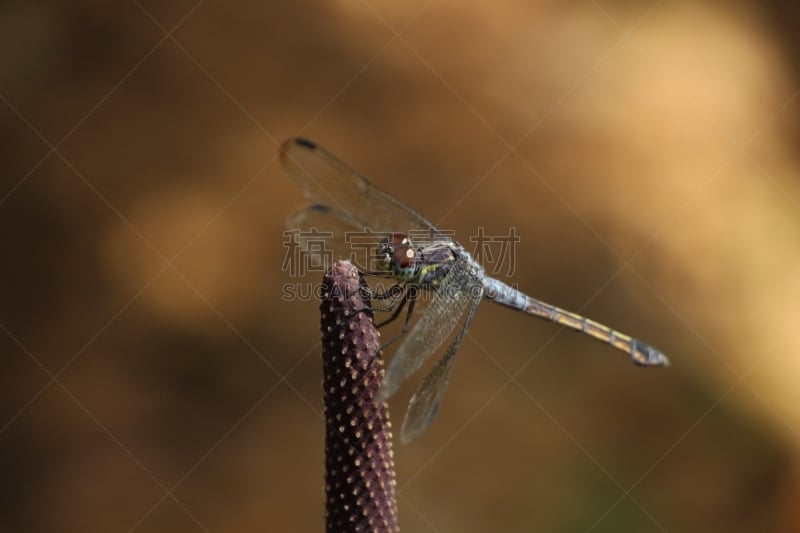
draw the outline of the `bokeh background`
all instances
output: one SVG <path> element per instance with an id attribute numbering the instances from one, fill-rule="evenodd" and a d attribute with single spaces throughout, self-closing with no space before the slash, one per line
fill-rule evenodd
<path id="1" fill-rule="evenodd" d="M 671 355 L 670 369 L 637 369 L 615 350 L 553 326 L 485 303 L 465 342 L 439 419 L 417 443 L 396 449 L 401 529 L 414 532 L 521 531 L 800 531 L 800 395 L 800 273 L 800 52 L 793 2 L 441 1 L 233 2 L 26 2 L 0 3 L 0 234 L 2 238 L 0 326 L 0 530 L 77 532 L 320 531 L 323 527 L 323 448 L 317 302 L 281 299 L 284 284 L 296 281 L 284 269 L 284 219 L 304 200 L 275 160 L 279 143 L 290 135 L 307 135 L 465 241 L 482 225 L 490 235 L 514 227 L 520 236 L 512 282 L 539 298 L 582 313 L 650 342 Z M 417 378 L 390 403 L 396 428 Z"/>

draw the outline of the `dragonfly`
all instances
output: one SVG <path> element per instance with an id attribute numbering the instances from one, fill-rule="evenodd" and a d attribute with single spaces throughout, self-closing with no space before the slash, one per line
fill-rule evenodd
<path id="1" fill-rule="evenodd" d="M 365 275 L 384 275 L 394 281 L 393 289 L 379 296 L 393 293 L 384 311 L 391 311 L 391 316 L 379 326 L 398 318 L 407 303 L 408 308 L 402 333 L 402 341 L 389 363 L 379 395 L 379 402 L 386 401 L 428 360 L 439 350 L 448 338 L 453 337 L 410 399 L 401 430 L 401 441 L 406 445 L 421 435 L 430 425 L 439 411 L 459 348 L 482 300 L 488 300 L 541 319 L 548 320 L 591 337 L 627 354 L 634 364 L 642 366 L 666 366 L 670 361 L 661 351 L 630 336 L 597 322 L 529 296 L 498 279 L 486 275 L 483 267 L 448 233 L 438 229 L 433 223 L 413 209 L 375 185 L 315 143 L 302 137 L 293 137 L 283 143 L 280 150 L 280 160 L 285 172 L 303 192 L 309 203 L 287 219 L 289 229 L 308 228 L 323 230 L 338 254 L 345 254 L 352 245 L 345 235 L 365 234 L 381 236 L 374 253 L 375 270 L 365 269 Z M 420 294 L 430 294 L 429 305 L 409 329 L 415 302 Z M 424 241 L 413 242 L 412 235 L 427 235 Z"/>

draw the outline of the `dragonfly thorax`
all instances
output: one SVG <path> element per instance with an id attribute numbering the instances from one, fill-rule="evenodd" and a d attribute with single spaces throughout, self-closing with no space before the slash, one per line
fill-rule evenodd
<path id="1" fill-rule="evenodd" d="M 398 281 L 409 282 L 415 280 L 417 268 L 417 252 L 408 236 L 403 233 L 391 233 L 379 244 L 376 252 L 377 256 L 377 265 L 380 270 L 388 272 Z"/>

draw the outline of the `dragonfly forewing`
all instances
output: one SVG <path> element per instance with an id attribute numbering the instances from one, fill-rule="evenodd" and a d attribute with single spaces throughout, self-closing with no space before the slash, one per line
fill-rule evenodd
<path id="1" fill-rule="evenodd" d="M 280 159 L 286 173 L 303 190 L 305 197 L 314 204 L 331 207 L 346 215 L 359 228 L 369 227 L 376 231 L 389 232 L 428 231 L 434 229 L 434 224 L 411 208 L 380 189 L 328 152 L 307 139 L 296 137 L 288 140 L 281 146 Z"/>

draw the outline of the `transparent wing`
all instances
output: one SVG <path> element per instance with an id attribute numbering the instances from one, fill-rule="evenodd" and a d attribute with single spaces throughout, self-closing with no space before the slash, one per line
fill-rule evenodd
<path id="1" fill-rule="evenodd" d="M 435 226 L 423 216 L 390 195 L 381 190 L 335 157 L 309 140 L 296 137 L 288 140 L 281 146 L 280 159 L 286 173 L 303 190 L 305 195 L 312 203 L 333 208 L 346 217 L 352 226 L 360 228 L 370 228 L 377 232 L 402 232 L 435 230 Z"/>
<path id="2" fill-rule="evenodd" d="M 310 262 L 323 270 L 329 268 L 336 260 L 348 260 L 362 271 L 375 271 L 374 253 L 377 246 L 387 233 L 376 233 L 360 226 L 344 213 L 332 207 L 318 204 L 311 204 L 297 211 L 287 218 L 286 225 L 287 229 L 286 236 L 292 246 L 298 246 L 299 250 L 308 257 Z"/>
<path id="3" fill-rule="evenodd" d="M 472 303 L 466 319 L 458 334 L 446 351 L 433 368 L 426 376 L 410 400 L 401 430 L 401 443 L 409 444 L 424 432 L 430 425 L 437 415 L 451 376 L 458 349 L 475 315 L 481 301 L 482 295 L 480 291 L 471 291 Z"/>
<path id="4" fill-rule="evenodd" d="M 468 261 L 463 258 L 454 263 L 434 294 L 426 311 L 416 322 L 389 364 L 380 393 L 380 399 L 386 400 L 439 348 L 455 328 L 470 302 L 470 287 L 477 283 L 469 271 Z"/>

